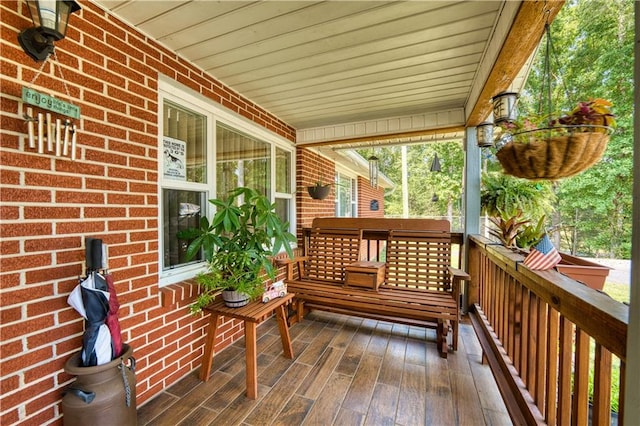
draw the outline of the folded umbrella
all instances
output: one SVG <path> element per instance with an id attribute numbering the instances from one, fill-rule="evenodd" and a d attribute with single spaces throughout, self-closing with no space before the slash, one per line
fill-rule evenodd
<path id="1" fill-rule="evenodd" d="M 106 320 L 106 324 L 110 332 L 113 349 L 113 357 L 115 358 L 120 356 L 122 352 L 122 340 L 121 329 L 117 313 L 119 309 L 119 304 L 116 293 L 113 276 L 107 273 L 106 278 L 108 289 L 110 295 L 109 300 L 109 308 Z"/>
<path id="2" fill-rule="evenodd" d="M 113 358 L 112 341 L 109 329 L 105 322 L 109 311 L 109 305 L 110 293 L 106 291 L 107 286 L 104 278 L 96 272 L 92 272 L 72 291 L 68 298 L 68 303 L 85 318 L 85 329 L 81 354 L 82 366 L 92 366 L 101 365 L 110 362 Z"/>

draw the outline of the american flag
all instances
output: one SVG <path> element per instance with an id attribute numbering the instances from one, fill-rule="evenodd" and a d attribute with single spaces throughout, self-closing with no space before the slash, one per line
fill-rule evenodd
<path id="1" fill-rule="evenodd" d="M 536 246 L 532 248 L 530 252 L 524 260 L 524 265 L 533 270 L 547 270 L 553 268 L 561 261 L 561 257 L 549 238 L 546 233 L 540 242 Z"/>

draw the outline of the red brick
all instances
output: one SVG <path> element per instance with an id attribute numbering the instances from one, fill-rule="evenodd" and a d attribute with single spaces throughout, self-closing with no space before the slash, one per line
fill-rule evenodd
<path id="1" fill-rule="evenodd" d="M 58 203 L 72 203 L 88 205 L 95 204 L 104 204 L 104 194 L 100 192 L 74 191 L 56 191 L 55 202 Z"/>
<path id="2" fill-rule="evenodd" d="M 19 218 L 20 211 L 19 207 L 15 206 L 0 205 L 0 219 L 5 220 L 14 220 Z"/>
<path id="3" fill-rule="evenodd" d="M 0 394 L 6 394 L 13 390 L 18 389 L 19 385 L 18 375 L 14 375 L 7 378 L 2 379 L 0 382 Z M 6 345 L 2 347 L 3 349 L 3 357 L 9 357 L 4 351 Z"/>
<path id="4" fill-rule="evenodd" d="M 99 150 L 85 149 L 85 159 L 88 161 L 105 164 L 112 165 L 127 165 L 127 158 L 126 156 L 115 153 L 108 152 L 103 150 Z"/>
<path id="5" fill-rule="evenodd" d="M 56 229 L 57 233 L 61 235 L 68 234 L 96 234 L 105 231 L 105 223 L 101 221 L 89 221 L 87 220 L 79 222 L 71 222 L 59 223 L 56 225 Z"/>
<path id="6" fill-rule="evenodd" d="M 82 184 L 82 179 L 77 176 L 70 176 L 57 174 L 39 173 L 25 173 L 25 184 L 29 186 L 37 186 L 69 188 L 81 188 Z"/>
<path id="7" fill-rule="evenodd" d="M 127 191 L 127 182 L 104 178 L 102 179 L 97 178 L 95 179 L 89 178 L 85 178 L 85 184 L 87 189 L 91 189 L 109 191 L 115 191 L 122 192 Z"/>
<path id="8" fill-rule="evenodd" d="M 105 166 L 100 164 L 93 164 L 82 161 L 61 161 L 55 163 L 55 170 L 59 172 L 65 172 L 85 176 L 83 175 L 104 176 L 105 174 Z M 83 140 L 83 145 L 85 142 Z"/>
<path id="9" fill-rule="evenodd" d="M 61 219 L 80 218 L 80 208 L 74 207 L 61 207 L 31 206 L 24 206 L 24 219 Z"/>
<path id="10" fill-rule="evenodd" d="M 20 184 L 20 172 L 15 170 L 8 170 L 5 168 L 6 164 L 3 164 L 3 167 L 0 171 L 0 181 L 4 185 L 16 185 Z"/>
<path id="11" fill-rule="evenodd" d="M 2 238 L 21 237 L 27 235 L 33 236 L 38 235 L 51 235 L 52 233 L 51 223 L 37 222 L 39 223 L 0 223 L 0 234 Z M 4 194 L 5 189 L 1 190 Z"/>
<path id="12" fill-rule="evenodd" d="M 34 189 L 18 188 L 4 187 L 0 193 L 0 199 L 4 202 L 51 202 L 51 191 L 43 189 Z"/>
<path id="13" fill-rule="evenodd" d="M 80 247 L 81 241 L 79 237 L 63 237 L 62 236 L 54 238 L 29 239 L 25 241 L 25 251 L 30 252 L 43 251 L 60 250 Z"/>
<path id="14" fill-rule="evenodd" d="M 122 207 L 92 207 L 85 210 L 85 217 L 90 218 L 112 218 L 114 217 L 119 218 L 126 217 L 126 208 Z"/>
<path id="15" fill-rule="evenodd" d="M 148 204 L 145 199 L 145 197 L 141 195 L 129 194 L 107 194 L 107 203 L 111 205 L 139 205 Z"/>
<path id="16" fill-rule="evenodd" d="M 109 178 L 119 179 L 134 180 L 145 180 L 145 172 L 142 170 L 136 170 L 131 168 L 123 167 L 109 167 L 108 174 Z"/>
<path id="17" fill-rule="evenodd" d="M 50 360 L 53 356 L 52 348 L 50 346 L 38 349 L 32 349 L 25 351 L 18 356 L 9 359 L 4 357 L 0 365 L 4 376 L 12 373 L 24 370 L 26 366 L 37 364 L 46 360 Z"/>

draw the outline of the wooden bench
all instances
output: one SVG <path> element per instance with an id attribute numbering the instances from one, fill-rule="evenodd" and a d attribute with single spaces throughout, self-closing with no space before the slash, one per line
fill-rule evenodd
<path id="1" fill-rule="evenodd" d="M 295 293 L 296 320 L 302 320 L 306 311 L 315 309 L 437 329 L 438 349 L 442 357 L 446 357 L 449 347 L 446 336 L 450 327 L 453 332 L 451 345 L 454 351 L 457 347 L 460 304 L 460 281 L 469 279 L 468 275 L 461 270 L 451 267 L 451 238 L 448 221 L 421 219 L 384 219 L 318 218 L 313 221 L 306 256 L 280 262 L 287 265 L 287 283 L 289 291 Z M 366 275 L 368 267 L 373 281 L 381 272 L 377 265 L 384 268 L 384 282 L 378 286 L 362 287 L 365 280 L 359 279 L 351 283 L 345 279 L 347 270 Z M 368 264 L 353 264 L 360 261 L 383 262 Z"/>

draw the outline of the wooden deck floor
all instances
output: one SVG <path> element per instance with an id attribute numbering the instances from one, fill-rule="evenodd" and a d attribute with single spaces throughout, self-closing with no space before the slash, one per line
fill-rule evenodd
<path id="1" fill-rule="evenodd" d="M 462 324 L 458 351 L 443 360 L 436 351 L 435 331 L 315 311 L 302 322 L 290 328 L 295 356 L 294 360 L 284 359 L 276 321 L 272 318 L 258 327 L 258 367 L 259 395 L 256 401 L 245 398 L 244 340 L 237 342 L 215 356 L 210 380 L 206 383 L 200 382 L 195 371 L 138 410 L 139 425 L 340 425 L 511 425 L 510 420 L 488 366 L 481 364 L 481 350 L 471 325 Z"/>

